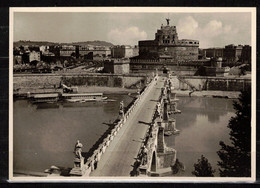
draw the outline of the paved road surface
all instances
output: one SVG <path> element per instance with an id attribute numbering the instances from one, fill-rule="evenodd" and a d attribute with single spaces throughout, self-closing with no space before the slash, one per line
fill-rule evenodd
<path id="1" fill-rule="evenodd" d="M 152 88 L 148 95 L 142 99 L 143 101 L 139 105 L 133 112 L 129 117 L 125 125 L 121 129 L 103 155 L 98 163 L 97 169 L 92 172 L 89 176 L 130 176 L 130 172 L 134 169 L 131 165 L 133 165 L 137 156 L 139 150 L 141 146 L 142 141 L 149 126 L 147 123 L 151 123 L 152 115 L 156 105 L 156 101 L 158 100 L 160 93 L 161 89 L 163 86 L 163 81 L 161 77 L 160 77 L 157 82 Z"/>

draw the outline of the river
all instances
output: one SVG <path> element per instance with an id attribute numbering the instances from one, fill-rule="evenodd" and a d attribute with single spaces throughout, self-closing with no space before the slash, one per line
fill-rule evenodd
<path id="1" fill-rule="evenodd" d="M 123 100 L 126 107 L 131 102 L 132 98 L 127 95 L 108 95 L 108 98 L 116 101 L 112 102 L 97 102 L 75 103 L 40 104 L 33 104 L 26 100 L 18 100 L 14 102 L 14 124 L 13 128 L 14 154 L 14 172 L 26 171 L 33 172 L 41 172 L 53 165 L 64 167 L 73 167 L 74 154 L 73 153 L 75 144 L 78 139 L 83 143 L 83 151 L 87 152 L 108 128 L 108 124 L 112 122 L 117 118 L 119 110 L 119 103 Z"/>
<path id="2" fill-rule="evenodd" d="M 73 153 L 75 142 L 79 139 L 83 144 L 83 151 L 88 151 L 99 138 L 108 128 L 107 123 L 112 122 L 117 118 L 119 106 L 119 102 L 123 100 L 125 102 L 125 106 L 131 102 L 132 98 L 127 95 L 109 95 L 108 97 L 116 102 L 99 102 L 77 103 L 64 103 L 35 105 L 26 100 L 18 100 L 14 102 L 14 135 L 13 139 L 14 143 L 14 172 L 19 171 L 41 172 L 53 165 L 65 167 L 72 167 L 74 155 Z M 216 170 L 218 157 L 216 153 L 219 149 L 219 140 L 229 142 L 229 130 L 227 126 L 230 117 L 234 115 L 232 100 L 228 99 L 192 97 L 178 97 L 180 100 L 177 107 L 183 112 L 174 116 L 176 119 L 177 128 L 181 130 L 180 135 L 165 137 L 167 146 L 177 149 L 177 158 L 186 166 L 186 171 L 178 175 L 185 176 L 192 176 L 193 164 L 196 163 L 202 154 L 206 157 Z"/>
<path id="3" fill-rule="evenodd" d="M 236 114 L 233 108 L 233 100 L 229 99 L 217 98 L 191 97 L 176 97 L 180 99 L 178 103 L 178 108 L 183 113 L 172 116 L 176 118 L 176 128 L 180 130 L 180 134 L 172 136 L 165 137 L 165 141 L 168 146 L 173 148 L 177 150 L 177 157 L 179 161 L 183 163 L 185 167 L 185 171 L 177 175 L 180 176 L 193 176 L 191 172 L 194 170 L 194 165 L 202 155 L 206 157 L 216 171 L 214 175 L 219 177 L 217 162 L 219 158 L 216 152 L 220 149 L 219 141 L 223 141 L 226 143 L 230 143 L 229 134 L 230 129 L 227 128 L 228 123 L 230 118 Z"/>

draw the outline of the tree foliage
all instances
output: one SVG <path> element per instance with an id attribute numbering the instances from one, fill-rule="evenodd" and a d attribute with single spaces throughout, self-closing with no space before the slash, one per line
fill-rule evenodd
<path id="1" fill-rule="evenodd" d="M 222 161 L 218 161 L 220 176 L 225 177 L 249 177 L 251 173 L 251 114 L 251 92 L 250 87 L 240 94 L 238 102 L 235 101 L 233 105 L 236 112 L 236 116 L 231 118 L 229 122 L 228 127 L 230 130 L 229 136 L 230 134 L 231 145 L 228 145 L 221 141 L 220 142 L 221 149 L 217 153 Z"/>
<path id="2" fill-rule="evenodd" d="M 198 177 L 214 177 L 214 174 L 215 170 L 213 169 L 212 168 L 211 164 L 209 163 L 207 158 L 202 155 L 201 154 L 201 158 L 199 160 L 198 158 L 198 163 L 195 163 L 194 166 L 194 171 L 192 171 L 192 174 Z"/>
<path id="3" fill-rule="evenodd" d="M 175 174 L 180 173 L 184 171 L 185 169 L 184 164 L 177 159 L 179 158 L 177 158 L 175 163 L 172 167 L 171 165 L 172 173 Z"/>

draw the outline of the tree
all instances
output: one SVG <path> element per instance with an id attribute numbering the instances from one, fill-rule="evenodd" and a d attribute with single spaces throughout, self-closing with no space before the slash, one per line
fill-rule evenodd
<path id="1" fill-rule="evenodd" d="M 228 145 L 221 141 L 220 142 L 221 149 L 217 153 L 221 161 L 218 161 L 220 176 L 225 177 L 249 177 L 251 173 L 251 90 L 252 89 L 248 88 L 244 91 L 242 91 L 239 97 L 238 102 L 235 101 L 233 105 L 236 112 L 236 116 L 231 118 L 229 122 L 228 127 L 230 130 L 229 136 L 230 134 L 231 145 Z"/>
<path id="2" fill-rule="evenodd" d="M 171 165 L 172 173 L 175 174 L 185 171 L 185 168 L 182 162 L 179 161 L 177 157 L 175 164 L 172 166 Z"/>
<path id="3" fill-rule="evenodd" d="M 201 156 L 201 157 L 202 158 L 198 159 L 198 163 L 195 163 L 194 166 L 194 171 L 192 171 L 192 174 L 198 177 L 214 177 L 215 170 L 213 169 L 212 168 L 211 164 L 209 163 L 207 158 L 202 155 Z"/>

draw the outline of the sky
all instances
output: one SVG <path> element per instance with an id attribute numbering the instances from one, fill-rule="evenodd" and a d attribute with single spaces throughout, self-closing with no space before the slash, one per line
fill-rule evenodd
<path id="1" fill-rule="evenodd" d="M 251 45 L 251 13 L 244 12 L 228 13 L 155 13 L 116 13 L 78 12 L 14 12 L 14 41 L 23 40 L 58 42 L 78 42 L 100 40 L 110 42 L 116 45 L 137 45 L 139 40 L 154 40 L 156 31 L 160 28 L 162 24 L 166 25 L 166 19 L 169 15 L 170 21 L 170 25 L 176 26 L 179 39 L 192 39 L 200 41 L 200 48 L 219 47 L 223 47 L 228 44 L 243 45 L 247 44 Z"/>

